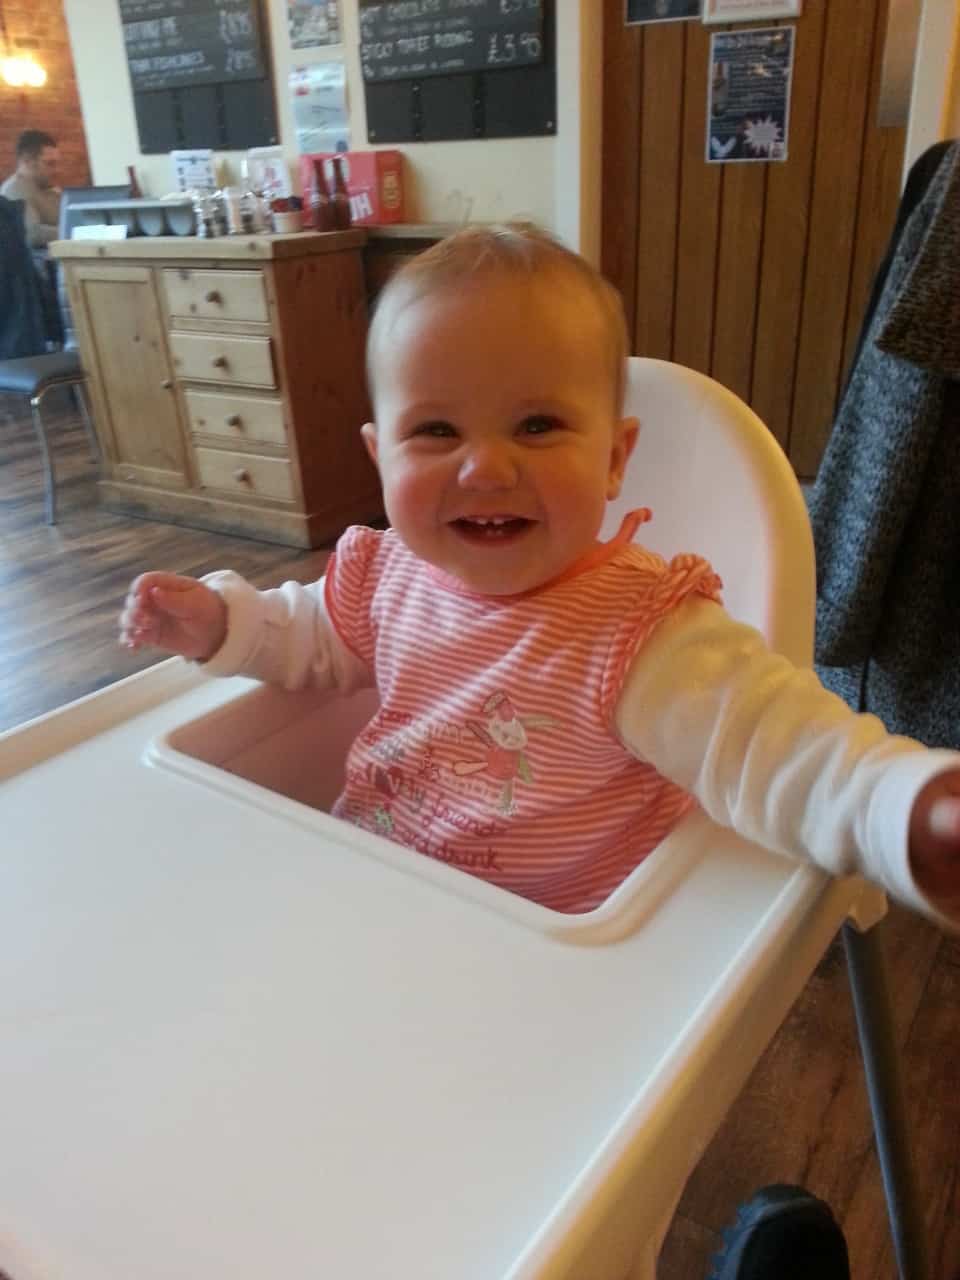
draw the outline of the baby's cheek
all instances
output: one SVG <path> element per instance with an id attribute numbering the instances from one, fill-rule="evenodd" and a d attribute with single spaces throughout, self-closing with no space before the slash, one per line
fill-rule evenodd
<path id="1" fill-rule="evenodd" d="M 392 525 L 401 531 L 431 522 L 439 502 L 441 490 L 429 466 L 423 467 L 406 464 L 385 470 L 381 476 L 387 513 Z"/>
<path id="2" fill-rule="evenodd" d="M 435 459 L 422 459 L 418 461 L 405 461 L 390 469 L 383 478 L 385 487 L 393 493 L 396 501 L 411 505 L 437 501 L 441 493 L 445 478 Z"/>

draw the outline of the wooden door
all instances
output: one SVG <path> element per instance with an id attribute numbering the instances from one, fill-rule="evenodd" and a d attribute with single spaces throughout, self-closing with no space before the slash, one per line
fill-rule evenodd
<path id="1" fill-rule="evenodd" d="M 76 322 L 82 361 L 89 375 L 98 432 L 112 480 L 180 490 L 188 486 L 186 452 L 165 336 L 165 327 L 152 269 L 136 265 L 70 264 L 67 268 L 71 305 Z"/>
<path id="2" fill-rule="evenodd" d="M 860 326 L 873 275 L 893 225 L 899 197 L 905 130 L 876 125 L 888 0 L 805 0 L 796 28 L 788 158 L 784 163 L 707 164 L 704 160 L 710 32 L 771 24 L 706 27 L 696 21 L 625 27 L 624 0 L 605 0 L 602 267 L 624 296 L 635 353 L 670 359 L 710 374 L 749 402 L 782 443 L 801 478 L 815 475 Z"/>

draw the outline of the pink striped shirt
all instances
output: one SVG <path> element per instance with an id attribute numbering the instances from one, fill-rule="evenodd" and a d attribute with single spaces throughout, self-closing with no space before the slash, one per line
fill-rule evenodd
<path id="1" fill-rule="evenodd" d="M 382 705 L 348 754 L 345 788 L 333 812 L 359 825 L 561 912 L 585 912 L 600 904 L 694 804 L 690 796 L 626 750 L 614 728 L 614 713 L 631 660 L 660 619 L 693 592 L 717 600 L 721 583 L 704 559 L 681 555 L 669 563 L 629 541 L 647 511 L 629 516 L 615 539 L 592 552 L 559 579 L 521 596 L 497 597 L 472 594 L 412 555 L 394 533 L 353 526 L 342 537 L 326 574 L 326 605 L 340 639 L 372 670 Z"/>

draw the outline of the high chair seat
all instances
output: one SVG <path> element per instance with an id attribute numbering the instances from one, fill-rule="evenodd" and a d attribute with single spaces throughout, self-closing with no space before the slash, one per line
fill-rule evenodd
<path id="1" fill-rule="evenodd" d="M 0 1268 L 19 1280 L 68 1275 L 77 1280 L 258 1280 L 265 1275 L 393 1280 L 618 1280 L 653 1276 L 656 1242 L 694 1163 L 837 930 L 850 916 L 869 926 L 884 912 L 883 897 L 859 880 L 835 881 L 715 828 L 702 814 L 688 818 L 596 913 L 564 917 L 333 819 L 323 811 L 338 788 L 346 745 L 375 705 L 369 693 L 339 700 L 258 688 L 246 680 L 207 681 L 199 669 L 173 659 L 0 737 L 0 792 L 5 838 L 0 868 L 0 1134 Z M 770 495 L 730 514 L 719 474 L 697 460 L 718 457 L 719 436 L 753 435 L 741 465 L 777 452 L 747 407 L 687 371 L 645 360 L 632 364 L 631 393 L 645 425 L 626 500 L 655 507 L 666 539 L 671 505 L 650 488 L 660 448 L 680 451 L 684 499 L 708 481 L 719 523 L 739 523 L 762 573 L 791 566 L 803 601 L 809 549 L 803 538 L 756 543 L 781 500 L 788 528 L 802 506 L 793 476 L 774 461 Z M 813 610 L 791 630 L 775 608 L 759 620 L 799 646 Z M 736 567 L 718 540 L 719 568 L 736 594 Z"/>

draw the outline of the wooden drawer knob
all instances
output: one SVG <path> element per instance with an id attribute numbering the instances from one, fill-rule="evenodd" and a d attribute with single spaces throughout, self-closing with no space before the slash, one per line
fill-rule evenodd
<path id="1" fill-rule="evenodd" d="M 244 468 L 240 468 L 234 471 L 234 477 L 236 481 L 246 483 L 250 482 L 251 477 L 247 469 Z"/>
<path id="2" fill-rule="evenodd" d="M 242 420 L 240 414 L 234 413 L 225 418 L 228 426 L 240 428 L 242 424 Z"/>
<path id="3" fill-rule="evenodd" d="M 228 364 L 227 356 L 222 355 L 212 358 L 212 366 L 216 368 L 226 368 Z"/>
<path id="4" fill-rule="evenodd" d="M 205 301 L 210 304 L 218 304 L 222 302 L 221 294 L 216 290 L 210 290 L 205 295 Z"/>
<path id="5" fill-rule="evenodd" d="M 163 379 L 160 385 L 162 389 L 170 389 L 172 386 L 172 381 L 169 379 Z"/>

